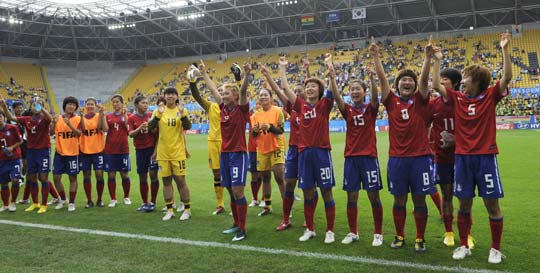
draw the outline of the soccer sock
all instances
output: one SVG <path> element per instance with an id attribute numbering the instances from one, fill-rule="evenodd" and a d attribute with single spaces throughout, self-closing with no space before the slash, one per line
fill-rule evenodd
<path id="1" fill-rule="evenodd" d="M 102 201 L 102 197 L 104 189 L 104 180 L 102 179 L 98 179 L 96 183 L 97 195 L 97 202 L 101 202 Z"/>
<path id="2" fill-rule="evenodd" d="M 241 230 L 245 232 L 246 230 L 247 207 L 246 197 L 241 197 L 243 198 L 236 200 L 237 205 L 238 219 L 238 226 L 240 229 Z"/>
<path id="3" fill-rule="evenodd" d="M 70 192 L 69 194 L 70 198 L 69 199 L 69 203 L 74 203 L 77 192 L 76 191 L 74 192 Z"/>
<path id="4" fill-rule="evenodd" d="M 151 202 L 154 204 L 156 204 L 157 195 L 159 190 L 159 180 L 155 179 L 156 180 L 151 180 L 150 188 L 151 194 Z"/>
<path id="5" fill-rule="evenodd" d="M 122 178 L 122 186 L 124 193 L 124 198 L 129 198 L 130 191 L 130 187 L 131 183 L 130 184 L 130 179 L 128 176 L 126 179 Z"/>
<path id="6" fill-rule="evenodd" d="M 271 209 L 272 207 L 272 198 L 270 197 L 266 197 L 265 195 L 264 199 L 265 203 L 265 209 Z"/>
<path id="7" fill-rule="evenodd" d="M 52 196 L 53 198 L 57 199 L 59 198 L 59 194 L 53 182 L 49 181 L 48 180 L 49 186 L 49 190 L 50 188 L 49 192 Z"/>
<path id="8" fill-rule="evenodd" d="M 168 212 L 173 212 L 173 206 L 172 208 L 173 203 L 172 201 L 170 202 L 166 202 L 166 207 Z"/>
<path id="9" fill-rule="evenodd" d="M 371 203 L 373 219 L 374 221 L 374 234 L 382 234 L 382 229 L 383 213 L 383 209 L 382 205 L 380 201 L 378 201 L 374 203 Z"/>
<path id="10" fill-rule="evenodd" d="M 24 188 L 22 200 L 28 200 L 31 193 L 31 188 L 28 183 Z"/>
<path id="11" fill-rule="evenodd" d="M 58 192 L 59 196 L 59 197 L 62 201 L 66 201 L 66 198 L 65 191 L 60 191 Z"/>
<path id="12" fill-rule="evenodd" d="M 396 232 L 396 235 L 404 238 L 404 229 L 406 218 L 406 208 L 407 207 L 403 206 L 394 205 L 393 208 L 393 215 Z"/>
<path id="13" fill-rule="evenodd" d="M 256 181 L 251 181 L 250 186 L 251 184 L 252 199 L 254 200 L 258 200 L 258 193 L 260 186 L 260 182 Z"/>
<path id="14" fill-rule="evenodd" d="M 289 219 L 292 208 L 294 201 L 294 192 L 287 192 L 287 190 L 284 194 L 284 197 L 282 201 L 283 203 L 283 218 L 282 218 L 284 223 L 289 223 L 290 221 L 290 219 Z"/>
<path id="15" fill-rule="evenodd" d="M 327 224 L 327 231 L 333 231 L 335 220 L 335 216 L 336 210 L 335 206 L 335 202 L 333 199 L 325 203 L 325 208 Z"/>
<path id="16" fill-rule="evenodd" d="M 347 202 L 347 218 L 350 232 L 356 234 L 358 234 L 357 221 L 358 213 L 357 202 Z"/>
<path id="17" fill-rule="evenodd" d="M 191 208 L 190 206 L 190 202 L 185 202 L 184 205 L 184 210 L 189 212 Z"/>
<path id="18" fill-rule="evenodd" d="M 146 182 L 142 182 L 141 180 L 140 185 L 140 192 L 143 203 L 146 204 L 148 203 L 148 183 Z"/>
<path id="19" fill-rule="evenodd" d="M 443 214 L 443 219 L 445 227 L 445 231 L 448 232 L 453 232 L 453 225 L 452 227 L 453 221 L 453 215 L 451 214 Z"/>
<path id="20" fill-rule="evenodd" d="M 19 184 L 13 183 L 12 182 L 11 193 L 11 202 L 14 203 L 15 203 L 18 196 L 20 187 Z"/>
<path id="21" fill-rule="evenodd" d="M 0 194 L 3 202 L 4 206 L 8 206 L 10 203 L 10 199 L 9 201 L 10 195 L 10 191 L 8 186 L 6 185 L 8 184 L 5 184 L 1 186 Z"/>
<path id="22" fill-rule="evenodd" d="M 224 209 L 224 201 L 223 192 L 223 188 L 221 185 L 221 179 L 214 179 L 214 189 L 216 197 L 217 205 L 219 207 L 223 207 Z"/>
<path id="23" fill-rule="evenodd" d="M 28 182 L 28 184 L 25 188 L 26 191 L 26 188 L 29 188 L 32 199 L 32 201 L 34 204 L 38 204 L 39 202 L 38 196 L 39 194 L 39 187 L 37 182 Z"/>
<path id="24" fill-rule="evenodd" d="M 239 225 L 238 218 L 238 214 L 236 200 L 233 200 L 235 199 L 231 197 L 230 208 L 231 206 L 231 211 L 233 215 L 233 217 L 234 225 L 238 227 Z"/>
<path id="25" fill-rule="evenodd" d="M 443 215 L 442 210 L 442 202 L 441 197 L 438 191 L 430 195 L 432 200 L 437 208 L 439 213 L 439 215 Z"/>
<path id="26" fill-rule="evenodd" d="M 115 178 L 109 178 L 108 181 L 108 188 L 111 200 L 116 200 L 116 182 Z"/>
<path id="27" fill-rule="evenodd" d="M 424 239 L 425 231 L 427 223 L 428 215 L 428 211 L 427 207 L 421 207 L 415 206 L 414 209 L 414 215 L 416 226 L 416 231 L 417 229 L 416 235 L 416 239 Z"/>
<path id="28" fill-rule="evenodd" d="M 503 217 L 499 218 L 493 218 L 489 218 L 491 232 L 492 242 L 491 247 L 495 249 L 500 251 L 500 245 L 502 236 L 503 228 Z"/>
<path id="29" fill-rule="evenodd" d="M 83 181 L 83 185 L 85 193 L 87 198 L 87 202 L 89 203 L 92 202 L 92 190 L 91 179 L 89 178 L 84 178 Z"/>
<path id="30" fill-rule="evenodd" d="M 50 190 L 49 184 L 50 186 L 50 184 L 47 180 L 46 182 L 42 182 L 42 186 L 41 191 L 42 198 L 41 205 L 43 206 L 47 206 L 48 197 Z"/>
<path id="31" fill-rule="evenodd" d="M 468 249 L 468 236 L 471 222 L 470 221 L 470 213 L 462 212 L 460 209 L 458 212 L 458 219 L 457 224 L 459 233 L 460 243 L 461 246 L 466 246 Z"/>
<path id="32" fill-rule="evenodd" d="M 304 199 L 304 214 L 307 228 L 312 231 L 314 230 L 314 213 L 315 211 L 314 206 L 314 199 Z"/>

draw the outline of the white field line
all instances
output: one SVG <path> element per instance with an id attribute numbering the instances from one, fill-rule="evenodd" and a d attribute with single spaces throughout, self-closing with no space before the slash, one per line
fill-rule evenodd
<path id="1" fill-rule="evenodd" d="M 266 248 L 234 244 L 188 240 L 177 238 L 152 236 L 148 235 L 136 234 L 77 228 L 53 225 L 31 223 L 6 220 L 0 220 L 0 224 L 60 231 L 121 238 L 125 238 L 170 243 L 200 247 L 206 247 L 221 248 L 262 253 L 267 254 L 276 254 L 327 260 L 345 261 L 369 265 L 373 265 L 405 268 L 437 271 L 442 272 L 460 272 L 483 273 L 503 273 L 507 271 L 467 268 L 459 266 L 452 267 L 408 262 L 392 260 L 379 259 L 362 257 L 327 254 L 322 253 L 298 251 L 282 249 Z"/>

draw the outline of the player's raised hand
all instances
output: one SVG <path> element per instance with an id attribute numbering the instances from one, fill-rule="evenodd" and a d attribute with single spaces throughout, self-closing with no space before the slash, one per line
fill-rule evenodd
<path id="1" fill-rule="evenodd" d="M 442 49 L 439 47 L 433 47 L 434 53 L 433 55 L 437 60 L 441 60 L 443 56 L 442 53 Z"/>
<path id="2" fill-rule="evenodd" d="M 432 35 L 430 35 L 429 38 L 428 43 L 425 47 L 425 52 L 428 57 L 432 57 L 435 52 L 434 53 L 434 48 L 432 40 Z"/>
<path id="3" fill-rule="evenodd" d="M 375 73 L 371 64 L 368 64 L 365 68 L 366 76 L 367 74 L 368 78 L 372 79 L 374 77 Z"/>
<path id="4" fill-rule="evenodd" d="M 60 114 L 56 114 L 53 118 L 53 122 L 56 123 L 58 122 L 61 117 L 61 115 Z"/>
<path id="5" fill-rule="evenodd" d="M 182 113 L 184 109 L 184 103 L 183 99 L 179 98 L 179 103 L 178 101 L 177 107 L 180 113 Z"/>
<path id="6" fill-rule="evenodd" d="M 302 60 L 304 67 L 309 67 L 310 65 L 310 61 L 308 57 L 304 57 L 303 59 L 302 57 Z"/>
<path id="7" fill-rule="evenodd" d="M 500 47 L 503 49 L 506 49 L 510 41 L 511 36 L 509 32 L 507 31 L 503 33 L 501 33 Z"/>
<path id="8" fill-rule="evenodd" d="M 165 104 L 162 102 L 161 101 L 158 105 L 158 112 L 161 114 L 163 114 L 165 110 Z"/>
<path id="9" fill-rule="evenodd" d="M 80 107 L 79 111 L 81 116 L 84 116 L 87 112 L 86 107 Z"/>
<path id="10" fill-rule="evenodd" d="M 283 67 L 287 67 L 288 65 L 288 61 L 286 57 L 285 56 L 281 56 L 280 58 L 279 56 L 279 65 Z"/>
<path id="11" fill-rule="evenodd" d="M 333 65 L 333 58 L 332 54 L 328 53 L 325 54 L 325 60 L 324 58 L 326 65 L 329 65 L 327 66 L 332 65 Z"/>
<path id="12" fill-rule="evenodd" d="M 244 62 L 243 66 L 244 72 L 246 75 L 251 73 L 252 69 L 252 68 L 251 64 L 247 61 L 245 62 Z"/>
<path id="13" fill-rule="evenodd" d="M 105 109 L 103 105 L 99 104 L 97 104 L 96 107 L 98 109 L 98 113 L 103 114 Z"/>
<path id="14" fill-rule="evenodd" d="M 198 67 L 200 71 L 202 74 L 206 73 L 206 67 L 202 59 L 201 59 Z"/>
<path id="15" fill-rule="evenodd" d="M 377 42 L 374 37 L 375 36 L 371 36 L 371 42 L 368 49 L 371 54 L 377 57 L 380 50 L 379 45 L 378 47 Z"/>
<path id="16" fill-rule="evenodd" d="M 262 65 L 261 66 L 261 72 L 263 76 L 268 76 L 270 74 L 268 69 L 264 64 Z"/>
<path id="17" fill-rule="evenodd" d="M 260 128 L 259 123 L 255 123 L 253 126 L 252 130 L 256 132 L 259 132 Z"/>

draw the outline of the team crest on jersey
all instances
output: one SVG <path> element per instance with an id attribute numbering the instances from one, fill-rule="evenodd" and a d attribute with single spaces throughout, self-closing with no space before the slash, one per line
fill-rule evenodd
<path id="1" fill-rule="evenodd" d="M 410 105 L 411 105 L 415 102 L 411 99 L 410 99 L 406 102 Z"/>
<path id="2" fill-rule="evenodd" d="M 224 116 L 224 119 L 227 121 L 229 118 L 228 114 L 227 116 Z"/>
<path id="3" fill-rule="evenodd" d="M 125 120 L 124 116 L 123 118 L 122 116 L 121 121 L 124 122 Z"/>
<path id="4" fill-rule="evenodd" d="M 11 132 L 10 134 L 10 131 L 7 131 L 6 134 L 6 136 L 10 136 Z"/>

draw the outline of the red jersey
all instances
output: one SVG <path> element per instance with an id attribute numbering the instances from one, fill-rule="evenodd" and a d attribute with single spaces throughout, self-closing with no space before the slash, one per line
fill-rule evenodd
<path id="1" fill-rule="evenodd" d="M 476 97 L 472 98 L 461 92 L 447 89 L 448 99 L 449 103 L 455 108 L 456 130 L 455 129 L 456 154 L 472 155 L 481 154 L 498 154 L 498 148 L 496 142 L 496 128 L 495 109 L 498 102 L 503 98 L 508 95 L 508 89 L 501 95 L 499 91 L 501 82 L 497 81 L 495 85 L 490 87 L 482 92 Z"/>
<path id="2" fill-rule="evenodd" d="M 106 120 L 108 127 L 107 137 L 105 143 L 104 154 L 129 154 L 128 137 L 128 129 L 125 125 L 125 116 L 121 114 L 122 115 L 117 115 L 114 113 L 106 115 Z"/>
<path id="3" fill-rule="evenodd" d="M 247 152 L 245 135 L 246 127 L 246 123 L 250 122 L 249 104 L 241 105 L 237 105 L 230 109 L 222 103 L 220 107 L 221 112 L 220 119 L 222 138 L 222 152 Z"/>
<path id="4" fill-rule="evenodd" d="M 358 108 L 350 104 L 345 104 L 345 108 L 344 111 L 340 111 L 346 122 L 347 126 L 345 152 L 345 157 L 356 156 L 366 156 L 377 157 L 377 152 L 375 130 L 375 126 L 378 110 L 373 108 L 370 102 Z"/>
<path id="5" fill-rule="evenodd" d="M 40 114 L 40 115 L 27 116 L 23 116 L 17 117 L 19 124 L 23 126 L 26 130 L 27 134 L 27 149 L 46 149 L 51 147 L 50 140 L 50 127 L 51 121 L 46 119 L 44 115 Z"/>
<path id="6" fill-rule="evenodd" d="M 252 132 L 253 124 L 253 114 L 251 114 L 249 124 L 248 144 L 248 152 L 256 152 L 257 150 L 257 142 L 255 138 L 251 132 Z"/>
<path id="7" fill-rule="evenodd" d="M 133 138 L 133 143 L 136 149 L 143 149 L 155 147 L 157 138 L 157 134 L 147 131 L 149 130 L 141 130 L 139 134 L 135 135 Z M 152 112 L 148 112 L 143 115 L 135 114 L 131 115 L 128 119 L 128 123 L 130 130 L 135 130 L 140 127 L 142 123 L 147 122 L 152 118 Z"/>
<path id="8" fill-rule="evenodd" d="M 293 106 L 289 101 L 284 108 L 287 113 L 289 113 L 290 117 L 290 131 L 289 146 L 299 146 L 300 137 L 299 134 L 300 119 L 297 112 L 293 109 Z"/>
<path id="9" fill-rule="evenodd" d="M 424 99 L 419 91 L 416 91 L 410 99 L 405 100 L 390 92 L 386 99 L 383 103 L 387 109 L 389 124 L 389 139 L 390 144 L 389 155 L 392 157 L 411 157 L 429 155 L 430 153 L 427 134 L 429 122 L 429 103 L 428 98 Z"/>
<path id="10" fill-rule="evenodd" d="M 299 132 L 300 142 L 298 148 L 299 152 L 303 151 L 305 148 L 312 147 L 331 150 L 329 138 L 329 116 L 332 109 L 334 101 L 329 92 L 327 92 L 327 96 L 322 97 L 321 100 L 314 105 L 311 105 L 299 96 L 297 96 L 294 107 L 294 110 L 297 112 L 300 119 Z"/>
<path id="11" fill-rule="evenodd" d="M 442 147 L 443 143 L 441 133 L 445 131 L 451 134 L 455 134 L 455 128 L 454 109 L 449 103 L 445 103 L 441 97 L 438 97 L 430 101 L 430 111 L 432 126 L 430 136 L 430 141 L 433 154 L 434 152 L 435 163 L 448 163 L 453 164 L 455 156 L 454 155 L 455 146 L 447 148 Z"/>
<path id="12" fill-rule="evenodd" d="M 19 131 L 18 126 L 10 124 L 5 124 L 4 128 L 0 129 L 0 144 L 2 148 L 11 146 L 17 143 L 23 141 Z M 0 151 L 0 160 L 12 160 L 21 158 L 21 150 L 19 146 L 12 151 L 13 156 L 7 156 L 6 152 Z"/>

